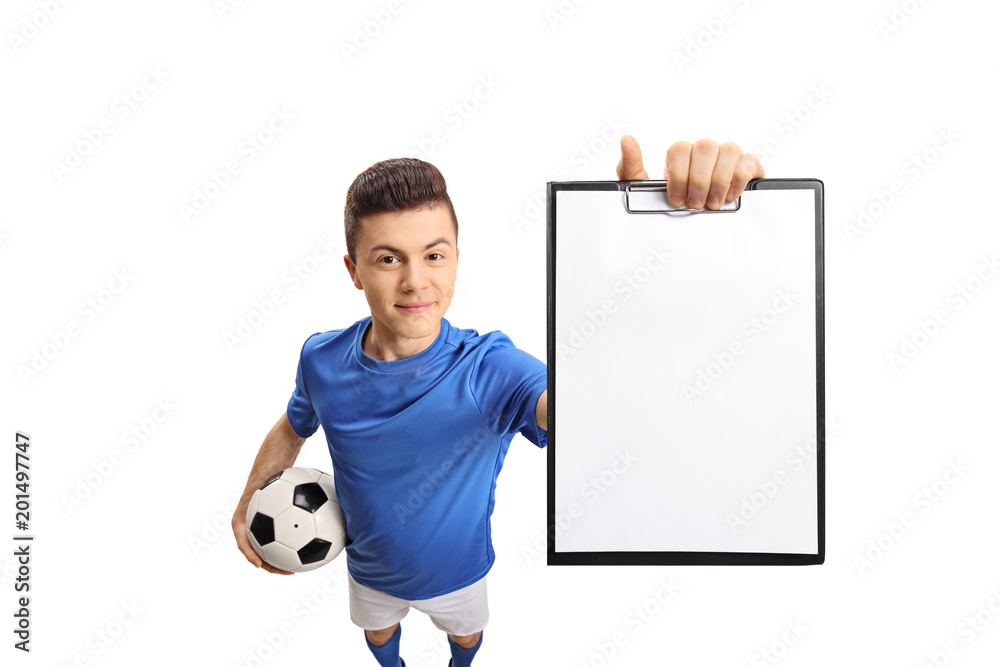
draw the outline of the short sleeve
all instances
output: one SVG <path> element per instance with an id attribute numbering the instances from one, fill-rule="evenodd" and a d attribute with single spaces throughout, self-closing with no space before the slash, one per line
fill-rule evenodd
<path id="1" fill-rule="evenodd" d="M 490 341 L 471 380 L 471 389 L 482 414 L 490 428 L 499 436 L 519 432 L 537 447 L 545 447 L 547 443 L 547 430 L 538 427 L 535 421 L 535 410 L 538 399 L 547 387 L 547 368 L 545 364 L 530 354 L 515 347 L 506 335 L 498 332 Z"/>
<path id="2" fill-rule="evenodd" d="M 287 407 L 287 417 L 293 429 L 299 437 L 308 438 L 318 430 L 319 423 L 308 394 L 303 369 L 306 347 L 304 343 L 300 356 L 296 374 L 295 387 Z"/>

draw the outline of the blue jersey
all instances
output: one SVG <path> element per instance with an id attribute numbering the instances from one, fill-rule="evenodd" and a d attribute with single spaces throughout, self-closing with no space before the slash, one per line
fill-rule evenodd
<path id="1" fill-rule="evenodd" d="M 432 345 L 416 355 L 392 361 L 375 360 L 362 351 L 362 340 L 372 318 L 368 316 L 348 328 L 310 335 L 302 348 L 294 390 L 286 411 L 294 431 L 303 438 L 312 435 L 322 424 L 332 459 L 337 496 L 346 517 L 348 569 L 354 578 L 366 586 L 409 600 L 438 596 L 474 583 L 487 573 L 494 561 L 490 524 L 497 478 L 511 440 L 518 431 L 538 447 L 547 446 L 546 432 L 535 424 L 535 405 L 547 385 L 547 368 L 541 361 L 517 347 L 499 330 L 481 336 L 476 330 L 455 328 L 443 317 L 438 337 Z"/>

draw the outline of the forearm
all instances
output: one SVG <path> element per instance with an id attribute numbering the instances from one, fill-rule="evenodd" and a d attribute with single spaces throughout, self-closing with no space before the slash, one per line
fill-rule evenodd
<path id="1" fill-rule="evenodd" d="M 239 508 L 246 509 L 255 490 L 266 480 L 277 472 L 293 466 L 300 450 L 306 440 L 296 434 L 287 419 L 284 413 L 265 438 L 255 459 L 239 504 Z"/>

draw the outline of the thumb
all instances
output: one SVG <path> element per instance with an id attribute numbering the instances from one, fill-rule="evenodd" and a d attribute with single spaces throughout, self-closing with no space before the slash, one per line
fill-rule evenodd
<path id="1" fill-rule="evenodd" d="M 621 147 L 622 155 L 617 167 L 617 172 L 618 180 L 648 180 L 648 176 L 646 171 L 643 166 L 640 148 L 636 140 L 630 135 L 624 135 L 621 140 Z"/>

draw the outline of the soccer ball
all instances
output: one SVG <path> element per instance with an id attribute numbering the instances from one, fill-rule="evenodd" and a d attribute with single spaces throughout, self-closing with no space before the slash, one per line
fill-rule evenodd
<path id="1" fill-rule="evenodd" d="M 266 562 L 276 568 L 291 572 L 301 572 L 315 569 L 334 559 L 344 548 L 348 539 L 344 516 L 336 497 L 333 476 L 313 468 L 292 467 L 275 474 L 260 485 L 249 502 L 246 520 L 248 538 L 255 552 Z"/>

